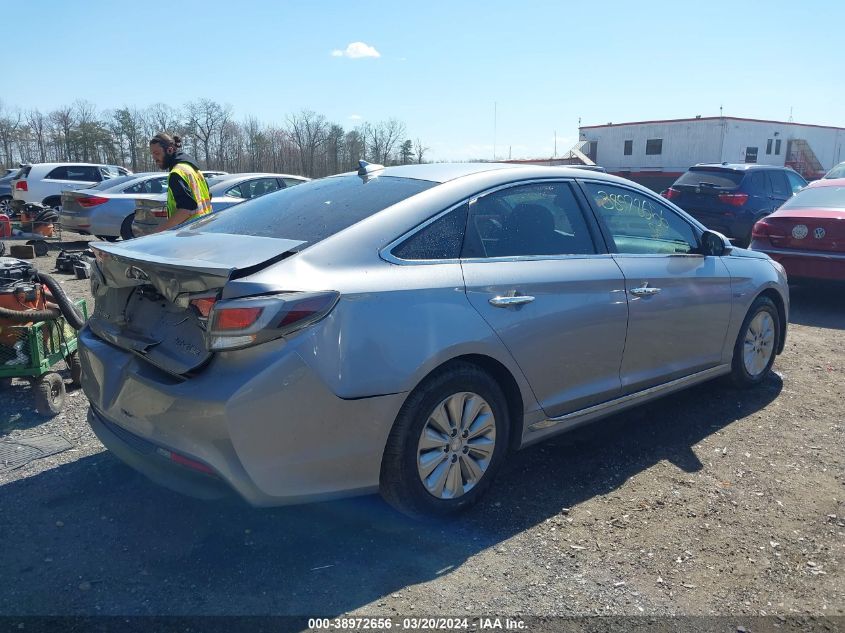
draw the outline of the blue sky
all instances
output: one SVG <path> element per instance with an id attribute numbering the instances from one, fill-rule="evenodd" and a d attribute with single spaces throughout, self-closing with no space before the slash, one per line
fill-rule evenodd
<path id="1" fill-rule="evenodd" d="M 278 2 L 220 0 L 148 2 L 31 0 L 3 3 L 3 23 L 28 27 L 3 29 L 8 59 L 20 58 L 8 66 L 0 98 L 7 107 L 51 109 L 84 98 L 102 109 L 129 106 L 145 107 L 161 100 L 176 106 L 203 96 L 231 105 L 238 120 L 253 115 L 266 122 L 283 123 L 288 114 L 308 108 L 349 129 L 361 122 L 396 118 L 406 123 L 408 138 L 420 138 L 434 160 L 492 158 L 494 141 L 498 158 L 551 156 L 556 132 L 559 154 L 576 142 L 579 116 L 584 124 L 717 115 L 722 104 L 726 115 L 787 121 L 791 107 L 795 121 L 845 127 L 845 81 L 840 68 L 845 2 L 745 1 L 674 2 L 462 1 L 393 2 L 367 1 Z M 355 42 L 364 56 L 350 57 Z"/>

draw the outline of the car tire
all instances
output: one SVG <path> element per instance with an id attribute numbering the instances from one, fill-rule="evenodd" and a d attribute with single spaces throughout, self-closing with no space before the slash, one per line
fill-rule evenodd
<path id="1" fill-rule="evenodd" d="M 397 510 L 413 518 L 442 517 L 462 511 L 475 504 L 490 486 L 508 450 L 510 428 L 509 409 L 502 389 L 488 373 L 470 363 L 456 362 L 426 379 L 410 394 L 400 410 L 387 441 L 380 471 L 380 491 L 384 499 Z"/>
<path id="2" fill-rule="evenodd" d="M 12 206 L 13 202 L 13 198 L 10 196 L 0 196 L 0 213 L 5 214 L 11 218 L 13 214 L 13 210 Z"/>
<path id="3" fill-rule="evenodd" d="M 780 342 L 781 331 L 780 316 L 776 306 L 770 298 L 761 296 L 754 301 L 745 318 L 738 334 L 733 353 L 731 377 L 733 383 L 739 387 L 751 387 L 759 384 L 767 377 L 775 358 Z"/>
<path id="4" fill-rule="evenodd" d="M 120 237 L 124 240 L 129 240 L 135 238 L 134 234 L 132 230 L 132 226 L 134 221 L 135 216 L 134 212 L 124 219 L 121 225 L 120 230 Z"/>

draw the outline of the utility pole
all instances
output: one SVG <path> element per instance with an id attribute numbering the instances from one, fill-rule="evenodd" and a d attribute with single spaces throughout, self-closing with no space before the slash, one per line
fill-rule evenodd
<path id="1" fill-rule="evenodd" d="M 493 156 L 493 160 L 495 163 L 496 158 L 497 124 L 497 102 L 494 101 L 494 135 Z"/>

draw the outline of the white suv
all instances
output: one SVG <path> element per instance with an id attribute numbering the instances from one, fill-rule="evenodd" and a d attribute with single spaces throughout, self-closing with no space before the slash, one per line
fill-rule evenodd
<path id="1" fill-rule="evenodd" d="M 39 163 L 23 166 L 17 178 L 10 181 L 13 199 L 29 203 L 41 203 L 48 206 L 59 208 L 61 204 L 61 193 L 65 190 L 86 188 L 107 179 L 132 173 L 125 168 L 113 165 L 82 163 Z"/>

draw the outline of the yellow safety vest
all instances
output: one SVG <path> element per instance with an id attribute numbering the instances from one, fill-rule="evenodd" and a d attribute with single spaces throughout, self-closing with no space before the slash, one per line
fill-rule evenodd
<path id="1" fill-rule="evenodd" d="M 203 175 L 190 164 L 183 162 L 179 162 L 171 169 L 170 174 L 174 173 L 184 180 L 189 187 L 197 204 L 197 210 L 184 222 L 187 222 L 208 214 L 212 213 L 211 198 L 207 183 Z M 173 216 L 177 210 L 176 201 L 169 186 L 168 185 L 167 196 L 167 208 L 168 218 Z"/>

